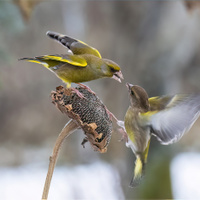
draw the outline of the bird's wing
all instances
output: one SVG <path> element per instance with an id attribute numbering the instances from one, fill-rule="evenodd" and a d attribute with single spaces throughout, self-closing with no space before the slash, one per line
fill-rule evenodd
<path id="1" fill-rule="evenodd" d="M 144 116 L 148 116 L 148 123 L 150 126 L 152 130 L 153 136 L 154 134 L 161 143 L 166 145 L 177 142 L 191 127 L 200 115 L 200 95 L 175 95 L 169 102 L 165 107 L 165 108 L 160 111 L 149 111 L 148 113 L 144 114 Z"/>
<path id="2" fill-rule="evenodd" d="M 73 54 L 77 55 L 84 54 L 91 54 L 96 56 L 100 58 L 101 58 L 101 56 L 98 50 L 94 48 L 79 40 L 73 38 L 67 37 L 69 36 L 64 35 L 54 32 L 48 31 L 47 34 L 50 38 L 54 39 L 69 49 L 73 52 Z"/>
<path id="3" fill-rule="evenodd" d="M 60 62 L 71 64 L 71 65 L 79 67 L 85 67 L 87 66 L 87 62 L 86 61 L 83 57 L 76 55 L 66 54 L 62 54 L 64 55 L 48 55 L 40 56 L 32 58 L 23 58 L 19 60 L 26 60 L 30 62 L 35 62 L 39 64 L 47 65 L 47 68 L 52 66 L 53 65 L 57 65 L 59 61 Z"/>
<path id="4" fill-rule="evenodd" d="M 170 102 L 173 98 L 175 96 L 155 96 L 157 97 L 152 97 L 147 100 L 149 100 L 150 108 L 151 111 L 159 111 L 164 109 Z"/>

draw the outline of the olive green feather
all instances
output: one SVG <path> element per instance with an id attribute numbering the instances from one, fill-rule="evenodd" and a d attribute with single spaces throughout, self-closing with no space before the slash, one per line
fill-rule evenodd
<path id="1" fill-rule="evenodd" d="M 113 61 L 108 59 L 101 58 L 100 53 L 94 48 L 81 41 L 71 38 L 67 36 L 52 32 L 47 32 L 48 36 L 58 41 L 65 46 L 71 50 L 71 53 L 69 52 L 65 54 L 45 55 L 32 58 L 22 58 L 19 60 L 27 60 L 25 61 L 41 64 L 48 69 L 54 73 L 60 79 L 67 84 L 67 87 L 71 87 L 71 83 L 76 83 L 85 82 L 98 79 L 103 78 L 109 77 L 119 81 L 124 78 L 120 70 L 120 66 Z"/>
<path id="2" fill-rule="evenodd" d="M 156 136 L 160 143 L 167 145 L 179 141 L 182 136 L 191 128 L 194 123 L 198 118 L 200 114 L 200 94 L 189 94 L 191 95 L 182 94 L 167 96 L 158 97 L 153 97 L 149 98 L 147 92 L 141 87 L 136 85 L 132 85 L 127 83 L 127 85 L 130 101 L 130 105 L 127 111 L 125 116 L 124 123 L 128 138 L 127 146 L 131 148 L 136 157 L 134 174 L 130 186 L 132 187 L 137 186 L 143 176 L 144 172 L 144 167 L 147 161 L 148 152 L 150 141 L 152 135 Z"/>

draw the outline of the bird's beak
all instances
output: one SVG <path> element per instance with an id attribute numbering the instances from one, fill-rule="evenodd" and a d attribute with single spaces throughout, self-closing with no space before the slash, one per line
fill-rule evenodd
<path id="1" fill-rule="evenodd" d="M 132 84 L 126 83 L 126 86 L 128 90 L 129 92 L 133 86 Z"/>
<path id="2" fill-rule="evenodd" d="M 123 77 L 123 75 L 121 71 L 117 71 L 119 72 L 115 72 L 112 77 L 114 79 L 121 83 L 121 79 L 125 79 Z"/>

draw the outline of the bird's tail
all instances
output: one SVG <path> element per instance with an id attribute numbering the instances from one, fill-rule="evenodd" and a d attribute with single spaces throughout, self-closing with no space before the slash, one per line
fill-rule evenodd
<path id="1" fill-rule="evenodd" d="M 49 68 L 53 66 L 54 66 L 58 65 L 58 61 L 51 60 L 46 58 L 48 56 L 44 57 L 46 56 L 38 56 L 40 57 L 28 58 L 21 58 L 18 60 L 24 60 L 30 62 L 36 63 L 38 64 L 42 64 L 44 67 Z"/>
<path id="2" fill-rule="evenodd" d="M 143 178 L 145 171 L 145 167 L 147 160 L 148 152 L 150 143 L 150 139 L 146 149 L 145 150 L 142 154 L 137 154 L 136 157 L 134 172 L 134 174 L 132 178 L 129 186 L 131 187 L 135 187 L 139 185 L 141 181 L 142 177 Z"/>
<path id="3" fill-rule="evenodd" d="M 144 161 L 143 161 L 141 156 L 138 155 L 135 162 L 134 176 L 132 178 L 130 183 L 130 187 L 134 187 L 138 186 L 141 180 L 144 175 L 144 171 L 145 165 Z"/>

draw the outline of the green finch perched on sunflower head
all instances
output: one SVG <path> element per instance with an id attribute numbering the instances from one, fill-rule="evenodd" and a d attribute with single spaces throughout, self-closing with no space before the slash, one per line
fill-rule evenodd
<path id="1" fill-rule="evenodd" d="M 52 55 L 48 55 L 40 56 L 32 58 L 23 58 L 19 60 L 24 60 L 36 63 L 41 64 L 48 69 L 57 75 L 57 77 L 67 84 L 67 87 L 70 88 L 72 83 L 76 83 L 85 82 L 101 78 L 108 77 L 112 77 L 120 82 L 123 77 L 122 73 L 121 73 L 119 65 L 111 60 L 102 58 L 99 51 L 83 42 L 55 32 L 48 31 L 47 34 L 50 38 L 54 39 L 65 46 L 71 51 L 67 53 L 59 55 L 58 54 Z"/>
<path id="2" fill-rule="evenodd" d="M 132 85 L 128 83 L 125 85 L 127 86 L 130 100 L 130 105 L 126 113 L 124 121 L 125 128 L 128 136 L 127 146 L 131 148 L 136 157 L 134 173 L 133 177 L 129 186 L 133 187 L 138 185 L 144 173 L 144 169 L 147 159 L 151 136 L 153 135 L 157 137 L 161 144 L 168 145 L 177 142 L 191 127 L 200 115 L 200 95 L 189 95 L 181 94 L 170 96 L 160 96 L 149 98 L 147 92 L 141 87 L 136 85 Z"/>

